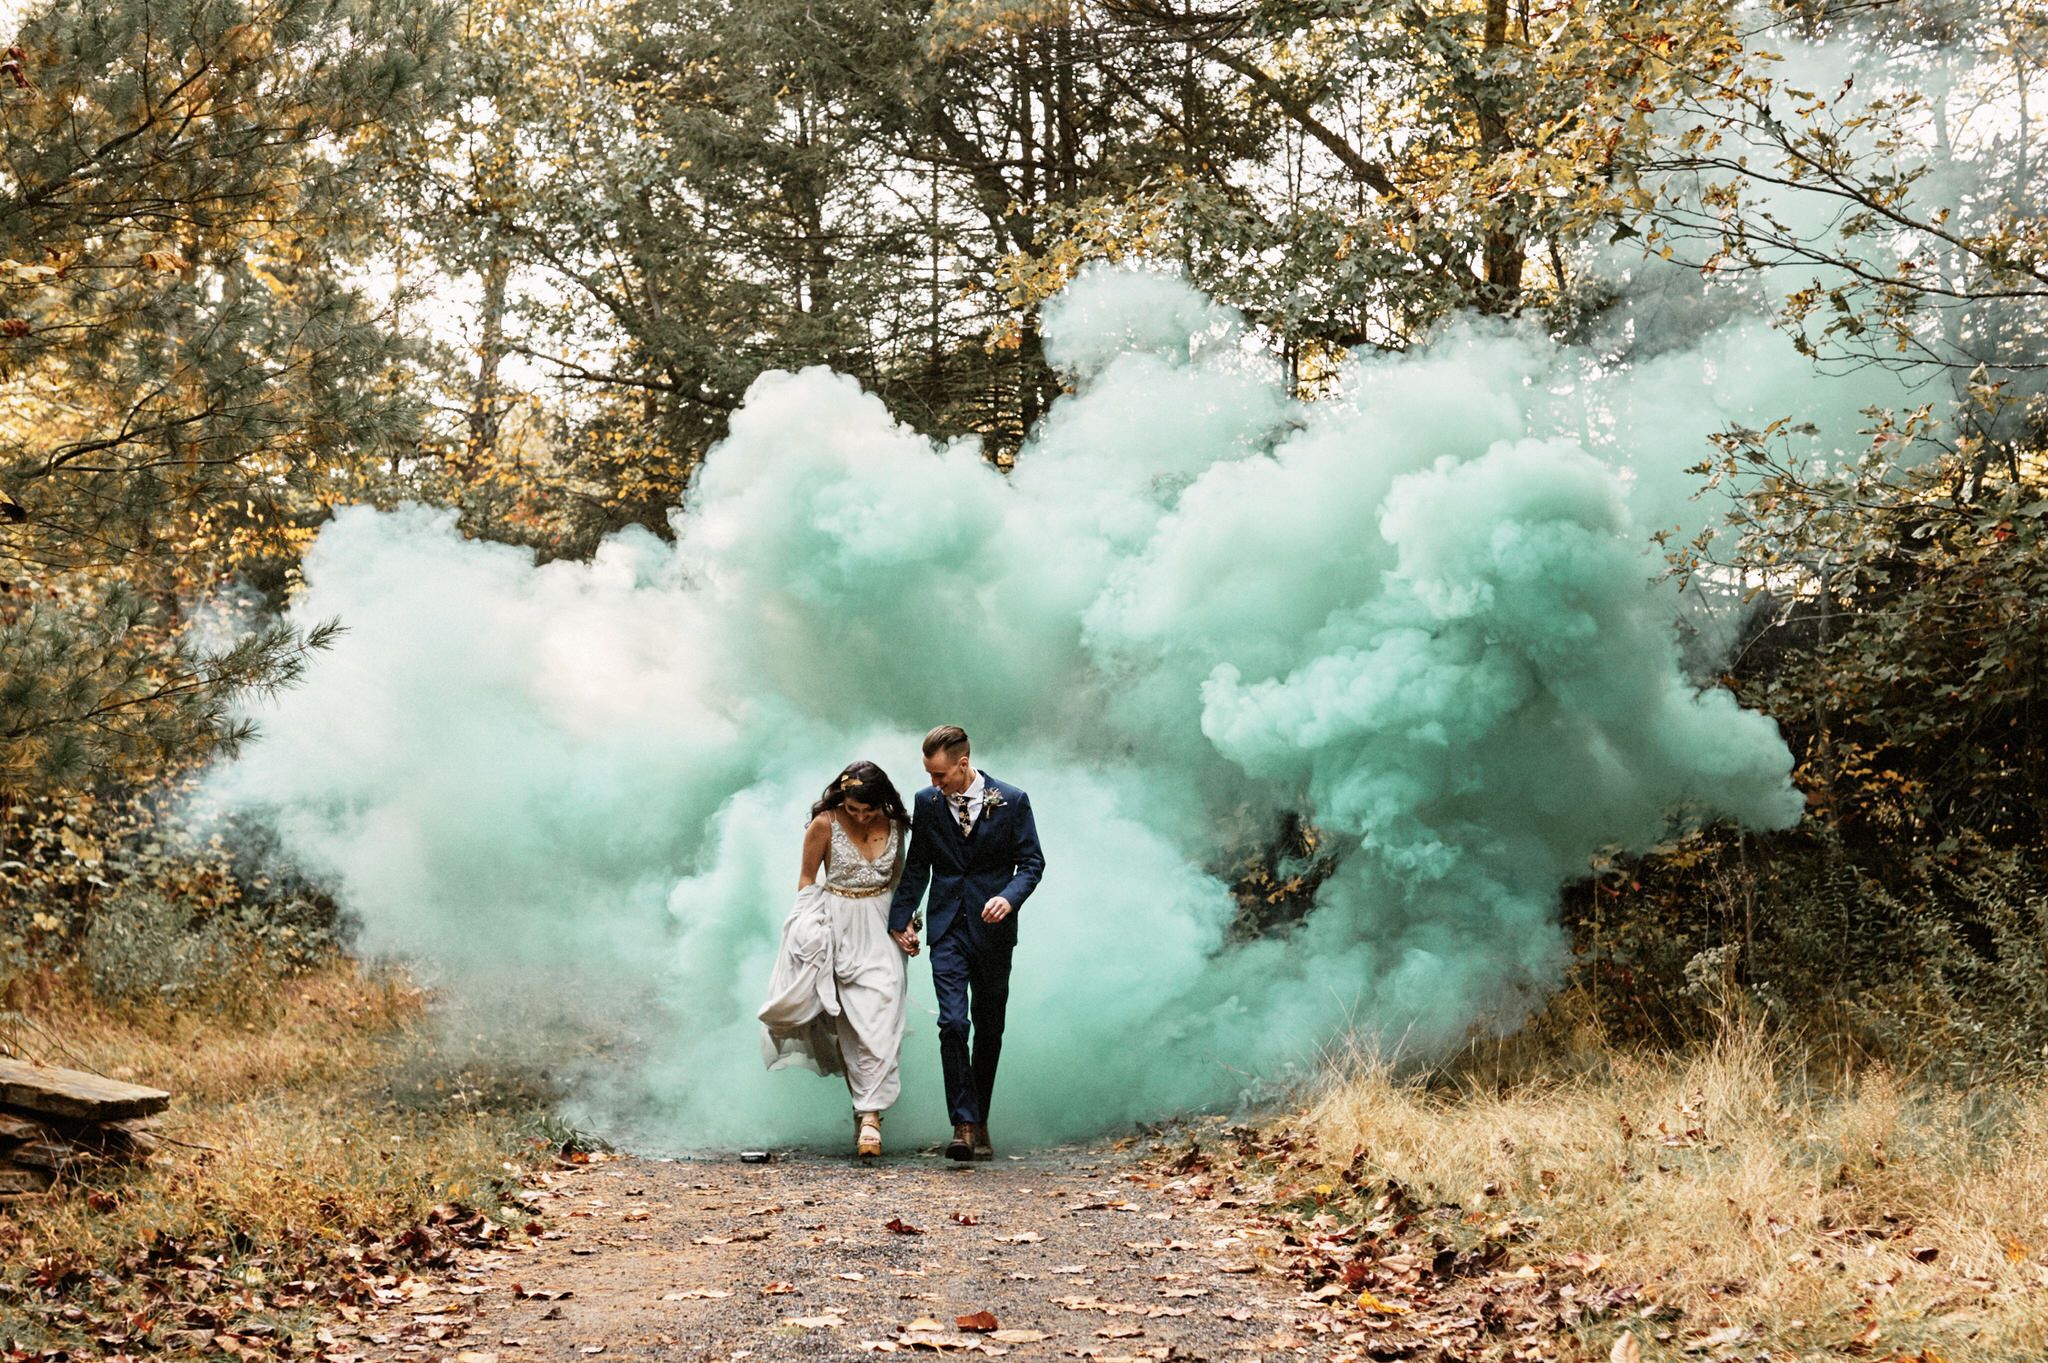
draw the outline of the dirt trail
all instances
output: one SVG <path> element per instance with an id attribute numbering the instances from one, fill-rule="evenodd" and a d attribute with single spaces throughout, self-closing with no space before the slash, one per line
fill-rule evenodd
<path id="1" fill-rule="evenodd" d="M 329 1358 L 515 1363 L 621 1358 L 779 1360 L 938 1352 L 1036 1359 L 1251 1359 L 1324 1357 L 1320 1304 L 1265 1267 L 1276 1232 L 1253 1225 L 1229 1204 L 1177 1194 L 1121 1152 L 1072 1147 L 960 1166 L 931 1154 L 896 1155 L 864 1167 L 838 1155 L 781 1154 L 772 1162 L 611 1158 L 552 1172 L 528 1196 L 541 1234 L 462 1253 L 437 1276 L 394 1281 L 380 1306 L 334 1324 Z M 993 1315 L 994 1329 L 962 1330 L 959 1317 Z"/>

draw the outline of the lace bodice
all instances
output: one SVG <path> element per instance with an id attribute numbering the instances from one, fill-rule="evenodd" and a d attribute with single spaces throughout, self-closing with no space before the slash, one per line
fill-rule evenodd
<path id="1" fill-rule="evenodd" d="M 830 817 L 831 830 L 825 865 L 824 885 L 826 889 L 870 894 L 888 887 L 893 882 L 901 841 L 901 829 L 892 819 L 885 845 L 872 861 L 862 855 L 836 816 Z"/>

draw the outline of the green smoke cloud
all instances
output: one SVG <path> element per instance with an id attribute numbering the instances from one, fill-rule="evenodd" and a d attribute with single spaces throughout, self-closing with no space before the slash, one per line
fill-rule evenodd
<path id="1" fill-rule="evenodd" d="M 580 1116 L 648 1149 L 845 1136 L 842 1091 L 804 1076 L 760 1071 L 753 1021 L 795 882 L 799 830 L 810 799 L 848 759 L 879 760 L 909 793 L 923 730 L 942 721 L 969 728 L 980 765 L 1032 792 L 1049 871 L 1023 916 L 995 1125 L 1007 1141 L 1049 1139 L 1237 1096 L 1246 1084 L 1287 1072 L 1348 1026 L 1418 1049 L 1519 1020 L 1556 980 L 1564 947 L 1553 913 L 1558 889 L 1603 845 L 1647 846 L 1684 820 L 1717 815 L 1782 827 L 1801 809 L 1774 725 L 1686 679 L 1645 538 L 1642 480 L 1558 431 L 1558 399 L 1493 366 L 1528 338 L 1477 331 L 1415 356 L 1358 364 L 1339 403 L 1295 405 L 1242 342 L 1237 320 L 1168 276 L 1110 270 L 1083 277 L 1047 315 L 1048 352 L 1076 383 L 1006 477 L 967 444 L 936 445 L 903 426 L 851 379 L 821 370 L 763 375 L 702 468 L 670 543 L 627 531 L 584 564 L 463 540 L 448 512 L 343 510 L 309 549 L 295 617 L 345 619 L 350 633 L 263 716 L 264 737 L 213 781 L 222 800 L 262 815 L 362 920 L 366 947 L 413 956 L 455 990 L 538 1009 L 552 998 L 587 1000 L 634 1031 L 632 1052 L 582 1075 Z M 1309 917 L 1286 937 L 1227 944 L 1234 901 L 1213 871 L 1290 810 L 1325 828 L 1343 857 Z M 897 1134 L 928 1137 L 944 1129 L 929 977 L 917 962 Z"/>

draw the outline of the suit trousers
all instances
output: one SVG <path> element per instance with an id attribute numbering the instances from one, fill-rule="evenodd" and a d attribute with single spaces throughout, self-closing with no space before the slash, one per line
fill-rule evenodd
<path id="1" fill-rule="evenodd" d="M 930 946 L 931 966 L 939 1010 L 938 1032 L 950 1120 L 954 1123 L 986 1123 L 1001 1049 L 1015 931 L 991 930 L 979 922 L 964 921 L 964 913 L 950 924 L 944 937 Z"/>

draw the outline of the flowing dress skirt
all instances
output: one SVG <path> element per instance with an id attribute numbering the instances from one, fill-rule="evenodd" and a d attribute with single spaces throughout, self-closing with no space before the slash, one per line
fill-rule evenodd
<path id="1" fill-rule="evenodd" d="M 888 895 L 849 897 L 815 884 L 800 891 L 782 929 L 782 942 L 771 979 L 768 1001 L 761 1008 L 763 1060 L 769 1070 L 798 1066 L 824 1075 L 845 1074 L 855 1111 L 880 1112 L 894 1104 L 900 1092 L 899 1059 L 906 1017 L 907 958 L 887 933 Z"/>

